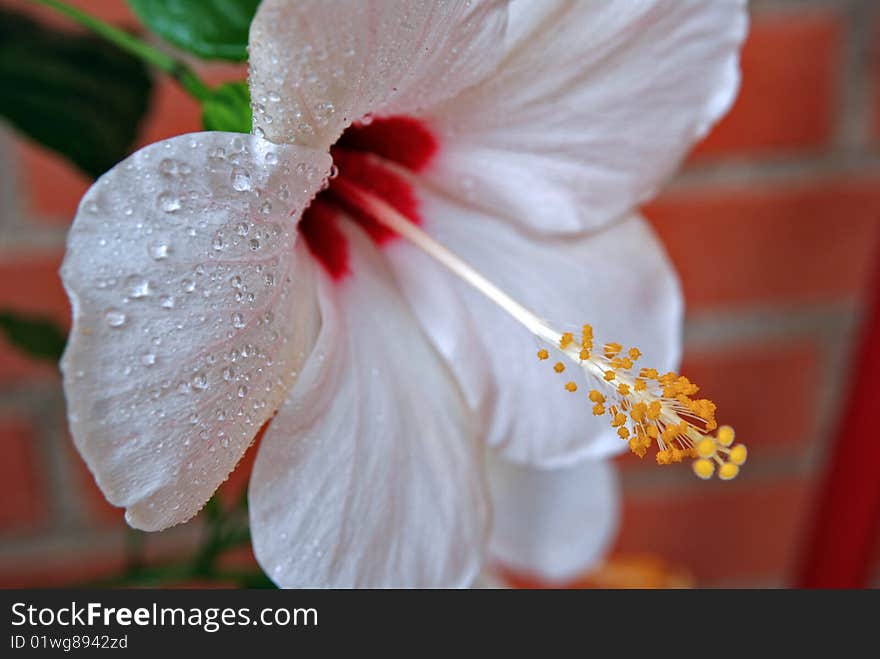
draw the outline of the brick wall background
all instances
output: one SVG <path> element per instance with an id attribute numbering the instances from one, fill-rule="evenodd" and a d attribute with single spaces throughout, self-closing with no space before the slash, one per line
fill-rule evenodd
<path id="1" fill-rule="evenodd" d="M 688 304 L 685 371 L 713 399 L 750 448 L 749 468 L 733 483 L 698 482 L 687 469 L 660 469 L 629 456 L 619 459 L 625 491 L 624 524 L 615 552 L 622 555 L 651 553 L 691 572 L 700 586 L 783 586 L 791 581 L 847 379 L 866 286 L 880 242 L 880 4 L 872 0 L 758 0 L 752 4 L 753 27 L 743 55 L 744 85 L 734 110 L 696 151 L 666 193 L 644 210 L 663 238 L 681 274 Z M 106 505 L 67 438 L 59 377 L 51 366 L 32 363 L 0 340 L 0 585 L 65 585 L 112 573 L 123 564 L 126 533 L 120 512 Z M 87 181 L 55 157 L 0 128 L 0 306 L 44 314 L 68 326 L 69 307 L 57 276 L 65 232 Z M 199 128 L 198 107 L 172 85 L 162 81 L 143 132 L 142 143 Z M 199 522 L 148 537 L 147 555 L 161 558 L 193 545 L 199 531 Z M 75 2 L 111 21 L 134 24 L 121 0 Z M 242 78 L 241 70 L 223 66 L 207 72 L 211 80 Z M 880 553 L 874 580 L 880 586 Z"/>

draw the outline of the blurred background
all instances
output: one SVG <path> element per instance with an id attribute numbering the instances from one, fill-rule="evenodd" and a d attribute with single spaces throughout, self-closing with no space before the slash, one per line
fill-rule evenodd
<path id="1" fill-rule="evenodd" d="M 848 396 L 880 246 L 880 4 L 873 0 L 768 0 L 752 2 L 752 28 L 742 56 L 743 86 L 734 109 L 694 153 L 665 193 L 643 210 L 662 237 L 681 276 L 687 303 L 685 372 L 719 406 L 721 420 L 734 426 L 751 451 L 747 468 L 733 483 L 699 482 L 688 468 L 661 468 L 628 454 L 618 459 L 624 493 L 622 528 L 608 564 L 581 584 L 602 584 L 778 587 L 797 584 L 813 535 L 819 502 L 830 496 L 824 477 Z M 0 586 L 40 586 L 91 583 L 137 565 L 174 560 L 202 544 L 205 519 L 144 539 L 127 531 L 120 511 L 107 505 L 72 446 L 66 430 L 64 402 L 56 367 L 25 356 L 0 337 Z M 55 155 L 0 125 L 0 309 L 45 316 L 69 328 L 69 306 L 57 275 L 66 231 L 89 179 Z M 139 130 L 139 145 L 201 128 L 199 105 L 166 78 L 156 78 L 149 113 Z M 73 3 L 112 23 L 136 30 L 139 24 L 122 0 L 93 0 Z M 245 78 L 241 65 L 197 66 L 211 83 Z M 255 570 L 246 541 L 222 558 L 238 570 Z M 880 542 L 874 542 L 867 585 L 880 586 Z M 223 500 L 234 506 L 244 485 L 241 471 L 224 489 Z M 54 25 L 72 27 L 65 19 L 28 9 Z M 25 10 L 24 2 L 0 0 L 0 5 Z"/>

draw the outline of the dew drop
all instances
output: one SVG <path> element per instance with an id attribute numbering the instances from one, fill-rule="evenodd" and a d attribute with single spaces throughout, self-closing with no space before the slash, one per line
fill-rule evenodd
<path id="1" fill-rule="evenodd" d="M 251 239 L 249 242 L 250 249 L 253 251 L 257 251 L 260 247 L 260 243 L 259 240 L 255 239 Z"/>
<path id="2" fill-rule="evenodd" d="M 195 282 L 189 278 L 182 280 L 181 285 L 182 289 L 187 293 L 192 293 L 195 289 Z"/>
<path id="3" fill-rule="evenodd" d="M 240 168 L 234 168 L 232 174 L 232 186 L 235 191 L 249 191 L 252 187 L 251 176 L 247 170 Z"/>
<path id="4" fill-rule="evenodd" d="M 126 281 L 126 285 L 129 296 L 136 299 L 144 298 L 151 294 L 151 286 L 149 281 L 138 275 L 131 275 Z"/>
<path id="5" fill-rule="evenodd" d="M 247 222 L 240 222 L 236 227 L 236 233 L 240 236 L 245 236 L 248 234 L 250 227 Z"/>
<path id="6" fill-rule="evenodd" d="M 155 260 L 159 261 L 167 259 L 171 253 L 172 249 L 170 245 L 166 243 L 154 243 L 149 246 L 149 255 Z"/>
<path id="7" fill-rule="evenodd" d="M 245 326 L 243 315 L 237 312 L 232 314 L 231 321 L 234 328 L 240 329 Z"/>
<path id="8" fill-rule="evenodd" d="M 173 309 L 176 304 L 175 298 L 173 296 L 168 295 L 161 297 L 160 302 L 162 308 L 167 309 Z"/>
<path id="9" fill-rule="evenodd" d="M 199 390 L 203 390 L 207 389 L 208 385 L 207 375 L 202 372 L 198 372 L 193 376 L 191 380 L 191 384 L 193 388 Z"/>
<path id="10" fill-rule="evenodd" d="M 146 366 L 153 366 L 156 362 L 156 355 L 153 353 L 147 353 L 141 356 L 141 363 Z"/>
<path id="11" fill-rule="evenodd" d="M 180 209 L 182 206 L 180 198 L 176 195 L 170 192 L 162 192 L 157 198 L 157 202 L 160 209 L 165 212 L 170 213 L 174 212 Z"/>
<path id="12" fill-rule="evenodd" d="M 176 161 L 172 159 L 163 159 L 159 165 L 159 170 L 161 174 L 168 176 L 176 176 L 178 173 L 178 165 Z"/>
<path id="13" fill-rule="evenodd" d="M 115 328 L 120 328 L 125 324 L 127 317 L 125 313 L 118 309 L 114 308 L 110 308 L 105 313 L 105 320 L 108 326 Z"/>

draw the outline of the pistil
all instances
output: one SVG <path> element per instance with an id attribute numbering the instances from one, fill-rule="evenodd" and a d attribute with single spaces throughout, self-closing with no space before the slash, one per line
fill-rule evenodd
<path id="1" fill-rule="evenodd" d="M 678 463 L 687 458 L 693 459 L 693 470 L 701 479 L 711 478 L 716 472 L 722 480 L 734 479 L 747 456 L 747 448 L 741 444 L 733 445 L 734 431 L 730 426 L 719 426 L 715 420 L 715 405 L 710 400 L 693 398 L 699 388 L 685 377 L 673 372 L 662 374 L 651 368 L 635 368 L 642 353 L 634 346 L 627 350 L 619 343 L 607 343 L 595 351 L 592 325 L 583 325 L 578 339 L 572 332 L 559 332 L 532 311 L 517 301 L 379 197 L 340 176 L 334 183 L 334 192 L 375 221 L 412 243 L 499 306 L 546 345 L 536 353 L 539 360 L 549 360 L 552 349 L 580 368 L 595 387 L 588 392 L 594 416 L 608 416 L 610 424 L 636 455 L 642 458 L 653 444 L 657 446 L 656 461 L 660 464 Z M 572 393 L 578 392 L 578 385 L 567 377 L 562 389 Z M 551 368 L 560 375 L 567 371 L 563 361 L 556 361 Z"/>

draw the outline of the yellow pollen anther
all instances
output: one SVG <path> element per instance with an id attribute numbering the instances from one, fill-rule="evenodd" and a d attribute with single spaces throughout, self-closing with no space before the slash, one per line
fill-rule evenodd
<path id="1" fill-rule="evenodd" d="M 693 471 L 698 477 L 705 480 L 711 478 L 715 470 L 715 464 L 709 459 L 702 458 L 697 460 L 693 464 Z"/>
<path id="2" fill-rule="evenodd" d="M 712 458 L 716 453 L 716 444 L 714 440 L 708 437 L 705 437 L 699 441 L 696 446 L 696 454 L 701 458 Z"/>
<path id="3" fill-rule="evenodd" d="M 628 354 L 631 360 L 635 361 L 639 359 L 641 355 L 642 354 L 638 348 L 634 347 L 628 351 Z"/>
<path id="4" fill-rule="evenodd" d="M 584 324 L 582 330 L 582 347 L 588 350 L 592 349 L 593 339 L 593 330 L 591 326 L 587 324 Z"/>
<path id="5" fill-rule="evenodd" d="M 591 354 L 589 349 L 585 347 L 580 350 L 579 357 L 581 361 L 586 361 L 590 359 Z"/>
<path id="6" fill-rule="evenodd" d="M 573 343 L 573 334 L 570 332 L 566 332 L 561 335 L 559 342 L 560 348 L 564 350 Z"/>
<path id="7" fill-rule="evenodd" d="M 627 423 L 627 418 L 625 414 L 619 412 L 615 414 L 611 423 L 612 427 L 618 427 L 622 426 Z"/>
<path id="8" fill-rule="evenodd" d="M 630 415 L 633 420 L 637 423 L 641 423 L 645 418 L 647 411 L 647 405 L 643 402 L 639 402 L 634 404 L 631 410 Z"/>
<path id="9" fill-rule="evenodd" d="M 653 421 L 659 419 L 662 412 L 662 405 L 660 401 L 655 400 L 650 403 L 648 407 L 648 418 Z"/>
<path id="10" fill-rule="evenodd" d="M 719 443 L 723 446 L 730 446 L 733 442 L 735 438 L 735 434 L 734 430 L 731 426 L 725 425 L 719 428 L 717 434 L 717 438 Z"/>
<path id="11" fill-rule="evenodd" d="M 604 346 L 604 352 L 606 357 L 610 358 L 614 357 L 621 352 L 622 348 L 621 344 L 611 342 L 613 343 L 606 343 Z"/>
<path id="12" fill-rule="evenodd" d="M 602 403 L 597 403 L 593 406 L 592 411 L 593 415 L 598 416 L 602 416 L 605 414 L 606 410 Z"/>
<path id="13" fill-rule="evenodd" d="M 618 387 L 618 391 L 621 395 L 626 396 L 630 394 L 630 386 L 624 383 L 620 383 Z"/>
<path id="14" fill-rule="evenodd" d="M 570 392 L 576 392 L 578 388 L 576 383 L 572 381 L 569 381 L 569 382 L 565 384 L 565 389 Z"/>
<path id="15" fill-rule="evenodd" d="M 611 370 L 607 370 L 604 374 L 604 379 L 609 382 L 615 379 L 616 375 L 615 371 Z"/>
<path id="16" fill-rule="evenodd" d="M 605 397 L 597 390 L 591 390 L 589 393 L 589 397 L 592 402 L 597 403 L 605 403 Z"/>
<path id="17" fill-rule="evenodd" d="M 558 373 L 562 373 L 565 369 L 565 365 L 561 362 L 556 362 L 553 367 L 555 372 Z"/>
<path id="18" fill-rule="evenodd" d="M 634 386 L 634 390 L 638 392 L 647 391 L 647 382 L 643 379 L 639 378 L 635 380 Z"/>
<path id="19" fill-rule="evenodd" d="M 624 426 L 620 426 L 617 431 L 620 438 L 625 440 L 629 438 L 630 434 L 630 431 Z"/>
<path id="20" fill-rule="evenodd" d="M 741 444 L 737 444 L 730 449 L 729 461 L 738 466 L 740 466 L 746 462 L 747 456 L 747 449 L 745 445 Z"/>
<path id="21" fill-rule="evenodd" d="M 722 480 L 730 480 L 734 478 L 738 475 L 739 471 L 739 467 L 737 465 L 730 462 L 725 462 L 727 463 L 722 464 L 719 470 L 719 478 Z"/>
<path id="22" fill-rule="evenodd" d="M 656 380 L 659 378 L 659 373 L 656 369 L 650 368 L 642 368 L 640 372 L 640 376 L 645 379 Z"/>
<path id="23" fill-rule="evenodd" d="M 548 350 L 544 349 L 540 349 L 537 353 L 537 356 L 539 360 L 545 360 L 549 358 L 549 354 Z"/>

